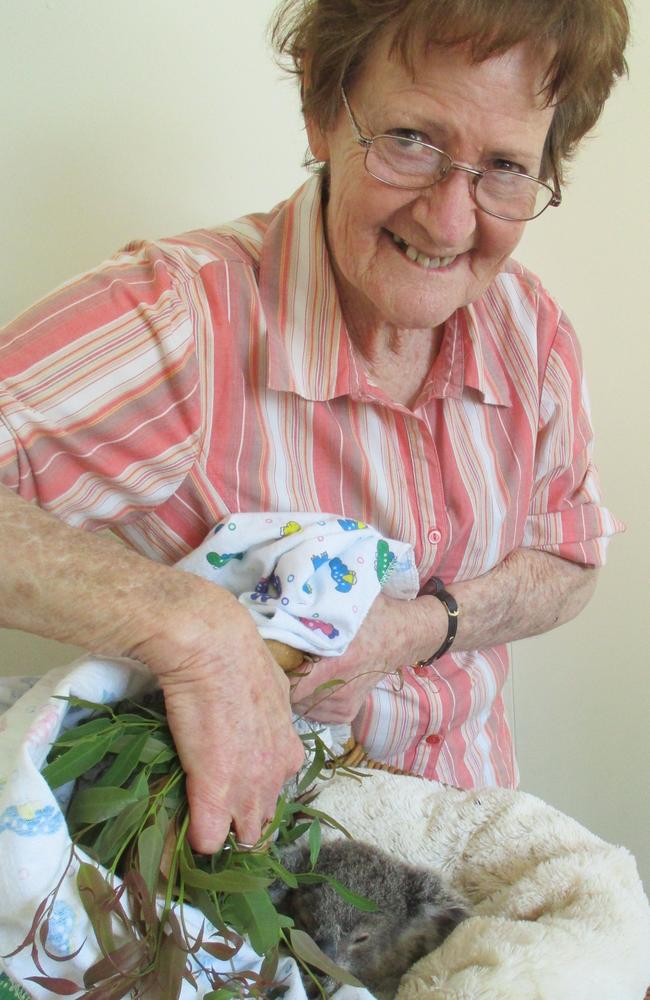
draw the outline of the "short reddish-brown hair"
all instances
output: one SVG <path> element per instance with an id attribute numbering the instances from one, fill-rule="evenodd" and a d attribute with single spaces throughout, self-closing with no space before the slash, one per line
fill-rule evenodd
<path id="1" fill-rule="evenodd" d="M 625 0 L 283 0 L 274 16 L 270 34 L 277 53 L 289 61 L 289 68 L 303 83 L 303 112 L 326 131 L 333 123 L 341 107 L 341 87 L 350 88 L 364 66 L 364 60 L 381 35 L 389 32 L 393 40 L 391 52 L 412 69 L 414 52 L 434 46 L 466 46 L 477 63 L 525 41 L 552 53 L 543 86 L 545 102 L 556 107 L 544 154 L 541 175 L 562 181 L 562 163 L 571 157 L 581 139 L 593 128 L 616 79 L 627 71 L 624 50 L 630 30 Z"/>

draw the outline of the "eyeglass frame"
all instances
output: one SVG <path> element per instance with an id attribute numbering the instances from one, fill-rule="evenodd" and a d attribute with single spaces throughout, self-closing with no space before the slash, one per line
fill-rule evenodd
<path id="1" fill-rule="evenodd" d="M 374 139 L 385 138 L 395 139 L 399 137 L 385 133 L 380 133 L 369 138 L 363 135 L 350 107 L 344 88 L 340 87 L 343 103 L 354 132 L 356 142 L 365 149 L 364 166 L 368 173 L 377 180 L 387 185 L 405 190 L 422 191 L 434 186 L 447 178 L 454 169 L 473 175 L 472 198 L 478 209 L 493 217 L 512 222 L 527 222 L 540 217 L 547 208 L 560 206 L 562 202 L 562 193 L 556 180 L 554 188 L 539 177 L 518 171 L 517 175 L 534 181 L 548 190 L 552 196 L 548 203 L 534 216 L 524 219 L 514 219 L 491 212 L 479 204 L 475 194 L 478 183 L 486 173 L 493 172 L 510 173 L 506 171 L 501 171 L 497 168 L 482 170 L 454 160 L 447 152 L 429 143 L 413 139 L 422 146 L 442 155 L 450 163 L 444 173 L 429 184 L 413 187 L 397 184 L 379 177 L 368 168 L 367 158 Z"/>

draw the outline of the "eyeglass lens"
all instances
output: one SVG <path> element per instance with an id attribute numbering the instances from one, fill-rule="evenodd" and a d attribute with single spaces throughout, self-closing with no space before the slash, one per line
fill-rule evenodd
<path id="1" fill-rule="evenodd" d="M 428 187 L 445 177 L 453 160 L 444 152 L 415 140 L 397 136 L 379 136 L 372 139 L 366 154 L 366 166 L 370 173 L 378 179 L 392 185 L 415 189 Z M 474 198 L 479 206 L 489 213 L 514 220 L 531 220 L 548 206 L 553 196 L 552 191 L 544 184 L 534 179 L 512 171 L 492 169 L 474 179 Z"/>

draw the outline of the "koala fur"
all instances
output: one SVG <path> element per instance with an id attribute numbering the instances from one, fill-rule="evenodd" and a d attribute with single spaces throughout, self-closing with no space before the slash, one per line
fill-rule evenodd
<path id="1" fill-rule="evenodd" d="M 306 885 L 287 890 L 281 898 L 276 895 L 276 904 L 281 911 L 292 917 L 297 927 L 307 932 L 325 953 L 339 965 L 351 972 L 380 1000 L 392 1000 L 404 973 L 419 959 L 440 945 L 458 923 L 470 916 L 467 901 L 444 885 L 437 873 L 402 862 L 373 846 L 359 841 L 337 840 L 323 845 L 314 870 L 332 875 L 347 888 L 374 901 L 379 907 L 377 912 L 366 913 L 343 900 L 335 890 L 326 883 Z M 290 850 L 282 859 L 286 867 L 296 872 L 310 871 L 309 850 L 304 847 Z M 329 990 L 337 984 L 329 978 L 322 984 Z M 305 986 L 309 994 L 314 984 L 305 979 Z"/>

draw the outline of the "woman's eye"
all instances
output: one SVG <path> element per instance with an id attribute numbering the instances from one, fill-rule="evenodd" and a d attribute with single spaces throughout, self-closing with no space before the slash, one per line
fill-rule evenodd
<path id="1" fill-rule="evenodd" d="M 521 165 L 506 159 L 496 159 L 490 164 L 490 168 L 516 173 L 527 173 Z"/>
<path id="2" fill-rule="evenodd" d="M 404 129 L 392 129 L 385 133 L 400 141 L 400 143 L 406 146 L 412 143 L 428 143 L 428 138 L 422 133 L 416 130 Z"/>

